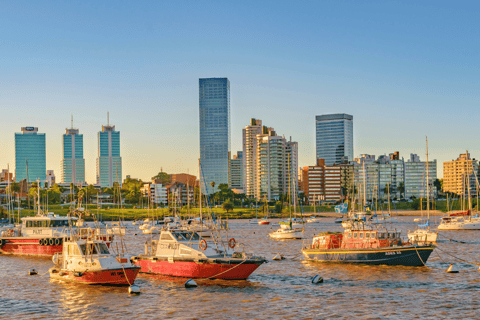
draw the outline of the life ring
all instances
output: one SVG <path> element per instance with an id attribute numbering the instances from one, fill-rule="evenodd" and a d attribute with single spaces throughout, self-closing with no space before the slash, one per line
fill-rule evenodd
<path id="1" fill-rule="evenodd" d="M 60 245 L 61 241 L 61 239 L 60 238 L 56 238 L 55 241 L 55 245 Z"/>
<path id="2" fill-rule="evenodd" d="M 206 240 L 202 239 L 200 242 L 200 244 L 199 244 L 201 249 L 204 251 L 207 249 L 207 244 Z"/>
<path id="3" fill-rule="evenodd" d="M 228 244 L 231 249 L 234 249 L 236 245 L 236 240 L 233 238 L 229 239 L 229 240 Z"/>
<path id="4" fill-rule="evenodd" d="M 42 246 L 44 245 L 44 239 L 40 239 L 39 241 L 39 245 Z"/>
<path id="5" fill-rule="evenodd" d="M 51 245 L 55 245 L 55 239 L 51 238 L 49 240 L 49 244 Z"/>

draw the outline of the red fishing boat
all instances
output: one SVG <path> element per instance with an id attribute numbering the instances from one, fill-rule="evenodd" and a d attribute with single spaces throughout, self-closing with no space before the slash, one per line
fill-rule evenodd
<path id="1" fill-rule="evenodd" d="M 228 244 L 215 236 L 207 238 L 203 238 L 193 231 L 179 230 L 162 230 L 159 239 L 147 242 L 145 246 L 145 254 L 133 257 L 132 262 L 141 267 L 140 272 L 178 277 L 235 280 L 246 279 L 262 264 L 266 262 L 265 258 L 254 256 L 245 252 L 235 252 L 236 242 L 234 238 L 229 239 Z"/>

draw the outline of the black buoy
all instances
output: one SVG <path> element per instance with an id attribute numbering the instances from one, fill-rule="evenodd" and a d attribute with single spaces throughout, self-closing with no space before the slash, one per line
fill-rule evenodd
<path id="1" fill-rule="evenodd" d="M 185 282 L 185 286 L 186 288 L 190 288 L 197 287 L 198 286 L 196 282 L 192 279 L 190 279 Z"/>
<path id="2" fill-rule="evenodd" d="M 323 283 L 323 278 L 318 275 L 315 275 L 312 279 L 312 283 L 314 284 Z"/>
<path id="3" fill-rule="evenodd" d="M 39 273 L 34 269 L 30 269 L 29 274 L 30 275 L 36 275 Z"/>

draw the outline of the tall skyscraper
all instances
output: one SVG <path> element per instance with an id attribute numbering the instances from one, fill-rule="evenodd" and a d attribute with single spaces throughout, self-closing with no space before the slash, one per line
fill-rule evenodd
<path id="1" fill-rule="evenodd" d="M 63 157 L 61 163 L 61 179 L 62 183 L 66 183 L 83 184 L 85 181 L 85 161 L 83 153 L 83 134 L 79 134 L 79 130 L 71 128 L 66 130 L 66 133 L 62 135 L 63 145 Z"/>
<path id="2" fill-rule="evenodd" d="M 230 132 L 230 81 L 226 78 L 208 78 L 204 79 L 199 79 L 199 107 L 200 129 L 200 155 L 202 172 L 200 173 L 202 186 L 202 190 L 205 190 L 205 183 L 207 188 L 207 193 L 211 194 L 218 190 L 218 185 L 229 183 Z M 215 188 L 211 188 L 211 182 L 215 182 Z"/>
<path id="3" fill-rule="evenodd" d="M 344 113 L 340 114 L 331 114 L 316 116 L 316 159 L 325 159 L 325 165 L 340 164 L 345 161 L 353 161 L 353 116 Z"/>
<path id="4" fill-rule="evenodd" d="M 96 167 L 97 167 L 97 184 L 101 185 L 101 187 L 112 187 L 114 182 L 118 182 L 121 186 L 122 178 L 122 159 L 120 156 L 120 132 L 115 130 L 115 126 L 110 126 L 109 124 L 106 126 L 102 126 L 102 131 L 98 132 L 98 155 Z"/>
<path id="5" fill-rule="evenodd" d="M 44 181 L 46 180 L 46 142 L 44 133 L 38 133 L 38 127 L 21 127 L 21 133 L 15 133 L 15 159 L 16 165 L 15 169 L 16 181 L 19 182 L 24 179 L 27 179 L 27 173 L 28 175 L 28 182 L 33 182 L 37 180 Z M 27 171 L 27 162 L 28 164 L 28 174 Z"/>

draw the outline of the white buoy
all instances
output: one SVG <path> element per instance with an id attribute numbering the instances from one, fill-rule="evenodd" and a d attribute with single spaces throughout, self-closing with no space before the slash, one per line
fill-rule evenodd
<path id="1" fill-rule="evenodd" d="M 312 283 L 314 284 L 323 283 L 323 278 L 318 275 L 315 275 L 312 279 Z"/>
<path id="2" fill-rule="evenodd" d="M 282 255 L 280 254 L 278 254 L 274 256 L 272 260 L 278 260 L 276 261 L 280 260 L 284 260 L 286 258 Z"/>
<path id="3" fill-rule="evenodd" d="M 192 279 L 190 279 L 185 282 L 185 287 L 188 288 L 196 287 L 198 286 L 196 282 Z"/>
<path id="4" fill-rule="evenodd" d="M 35 269 L 31 269 L 29 272 L 29 275 L 37 275 L 38 273 Z"/>
<path id="5" fill-rule="evenodd" d="M 134 284 L 130 286 L 128 290 L 129 294 L 140 294 L 140 290 L 139 286 L 138 286 Z"/>
<path id="6" fill-rule="evenodd" d="M 446 272 L 449 273 L 458 273 L 459 271 L 455 268 L 454 267 L 452 262 L 448 268 Z"/>

